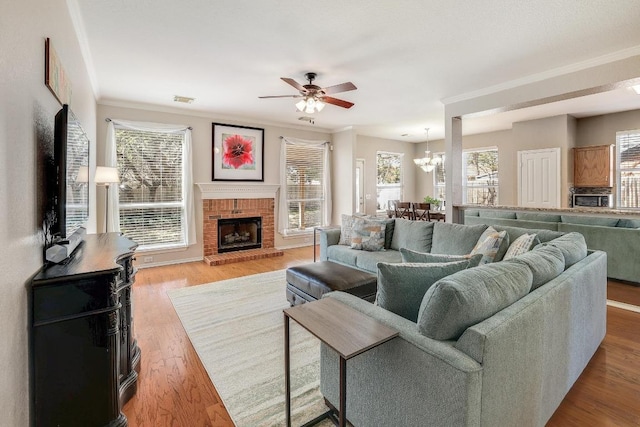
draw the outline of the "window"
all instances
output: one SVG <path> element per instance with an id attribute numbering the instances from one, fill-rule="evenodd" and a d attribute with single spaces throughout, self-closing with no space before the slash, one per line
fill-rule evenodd
<path id="1" fill-rule="evenodd" d="M 391 200 L 403 200 L 403 171 L 402 166 L 404 154 L 384 152 L 377 152 L 377 211 L 385 211 L 389 206 L 388 202 Z"/>
<path id="2" fill-rule="evenodd" d="M 472 150 L 463 152 L 463 203 L 469 204 L 494 205 L 498 204 L 498 151 L 496 147 L 490 149 Z"/>
<path id="3" fill-rule="evenodd" d="M 326 162 L 328 158 L 328 143 L 309 144 L 296 142 L 292 139 L 285 139 L 284 150 L 285 154 L 286 184 L 286 198 L 284 202 L 286 207 L 286 221 L 284 225 L 283 234 L 291 234 L 309 231 L 314 227 L 328 224 L 326 208 L 328 195 L 327 191 L 329 174 Z"/>
<path id="4" fill-rule="evenodd" d="M 444 153 L 434 153 L 434 158 L 439 158 L 442 160 L 436 164 L 433 175 L 434 183 L 433 183 L 435 195 L 433 197 L 441 200 L 445 200 L 445 182 L 446 184 L 445 167 L 444 163 L 445 161 L 445 157 Z"/>
<path id="5" fill-rule="evenodd" d="M 616 137 L 617 179 L 617 207 L 621 208 L 636 209 L 640 209 L 640 130 L 617 132 Z"/>
<path id="6" fill-rule="evenodd" d="M 186 205 L 183 193 L 183 144 L 186 131 L 174 132 L 136 130 L 115 126 L 116 159 L 120 180 L 118 195 L 119 199 L 119 211 L 120 229 L 125 235 L 138 243 L 140 249 L 159 249 L 165 247 L 186 245 L 185 239 Z"/>

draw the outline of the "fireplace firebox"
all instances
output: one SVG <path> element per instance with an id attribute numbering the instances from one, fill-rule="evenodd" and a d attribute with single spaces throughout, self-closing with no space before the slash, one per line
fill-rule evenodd
<path id="1" fill-rule="evenodd" d="M 262 244 L 262 217 L 251 217 L 247 218 L 240 218 L 218 219 L 218 253 L 224 253 L 228 252 L 252 249 L 261 248 Z"/>

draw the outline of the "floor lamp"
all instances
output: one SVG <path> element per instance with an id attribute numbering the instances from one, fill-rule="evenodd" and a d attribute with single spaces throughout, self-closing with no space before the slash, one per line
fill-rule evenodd
<path id="1" fill-rule="evenodd" d="M 109 207 L 109 192 L 110 184 L 118 183 L 120 182 L 117 169 L 116 167 L 97 166 L 95 176 L 95 183 L 105 187 L 106 196 L 105 201 L 105 232 L 107 232 L 108 223 Z"/>

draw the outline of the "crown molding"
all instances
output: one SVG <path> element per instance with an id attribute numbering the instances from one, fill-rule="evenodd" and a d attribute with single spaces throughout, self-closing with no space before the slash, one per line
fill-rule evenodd
<path id="1" fill-rule="evenodd" d="M 77 0 L 66 0 L 67 6 L 75 33 L 80 47 L 81 54 L 84 60 L 87 72 L 95 99 L 98 99 L 100 95 L 99 86 L 89 45 L 83 20 Z"/>

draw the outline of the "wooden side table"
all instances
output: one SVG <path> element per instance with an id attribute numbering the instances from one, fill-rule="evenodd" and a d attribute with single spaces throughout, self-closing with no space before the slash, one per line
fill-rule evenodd
<path id="1" fill-rule="evenodd" d="M 340 357 L 339 423 L 340 427 L 346 427 L 346 361 L 399 335 L 399 333 L 376 320 L 332 298 L 323 299 L 289 308 L 284 310 L 285 358 L 286 426 L 291 427 L 290 350 L 289 319 L 292 319 L 335 351 Z M 330 410 L 305 425 L 309 426 L 328 418 L 334 419 L 335 413 Z"/>

